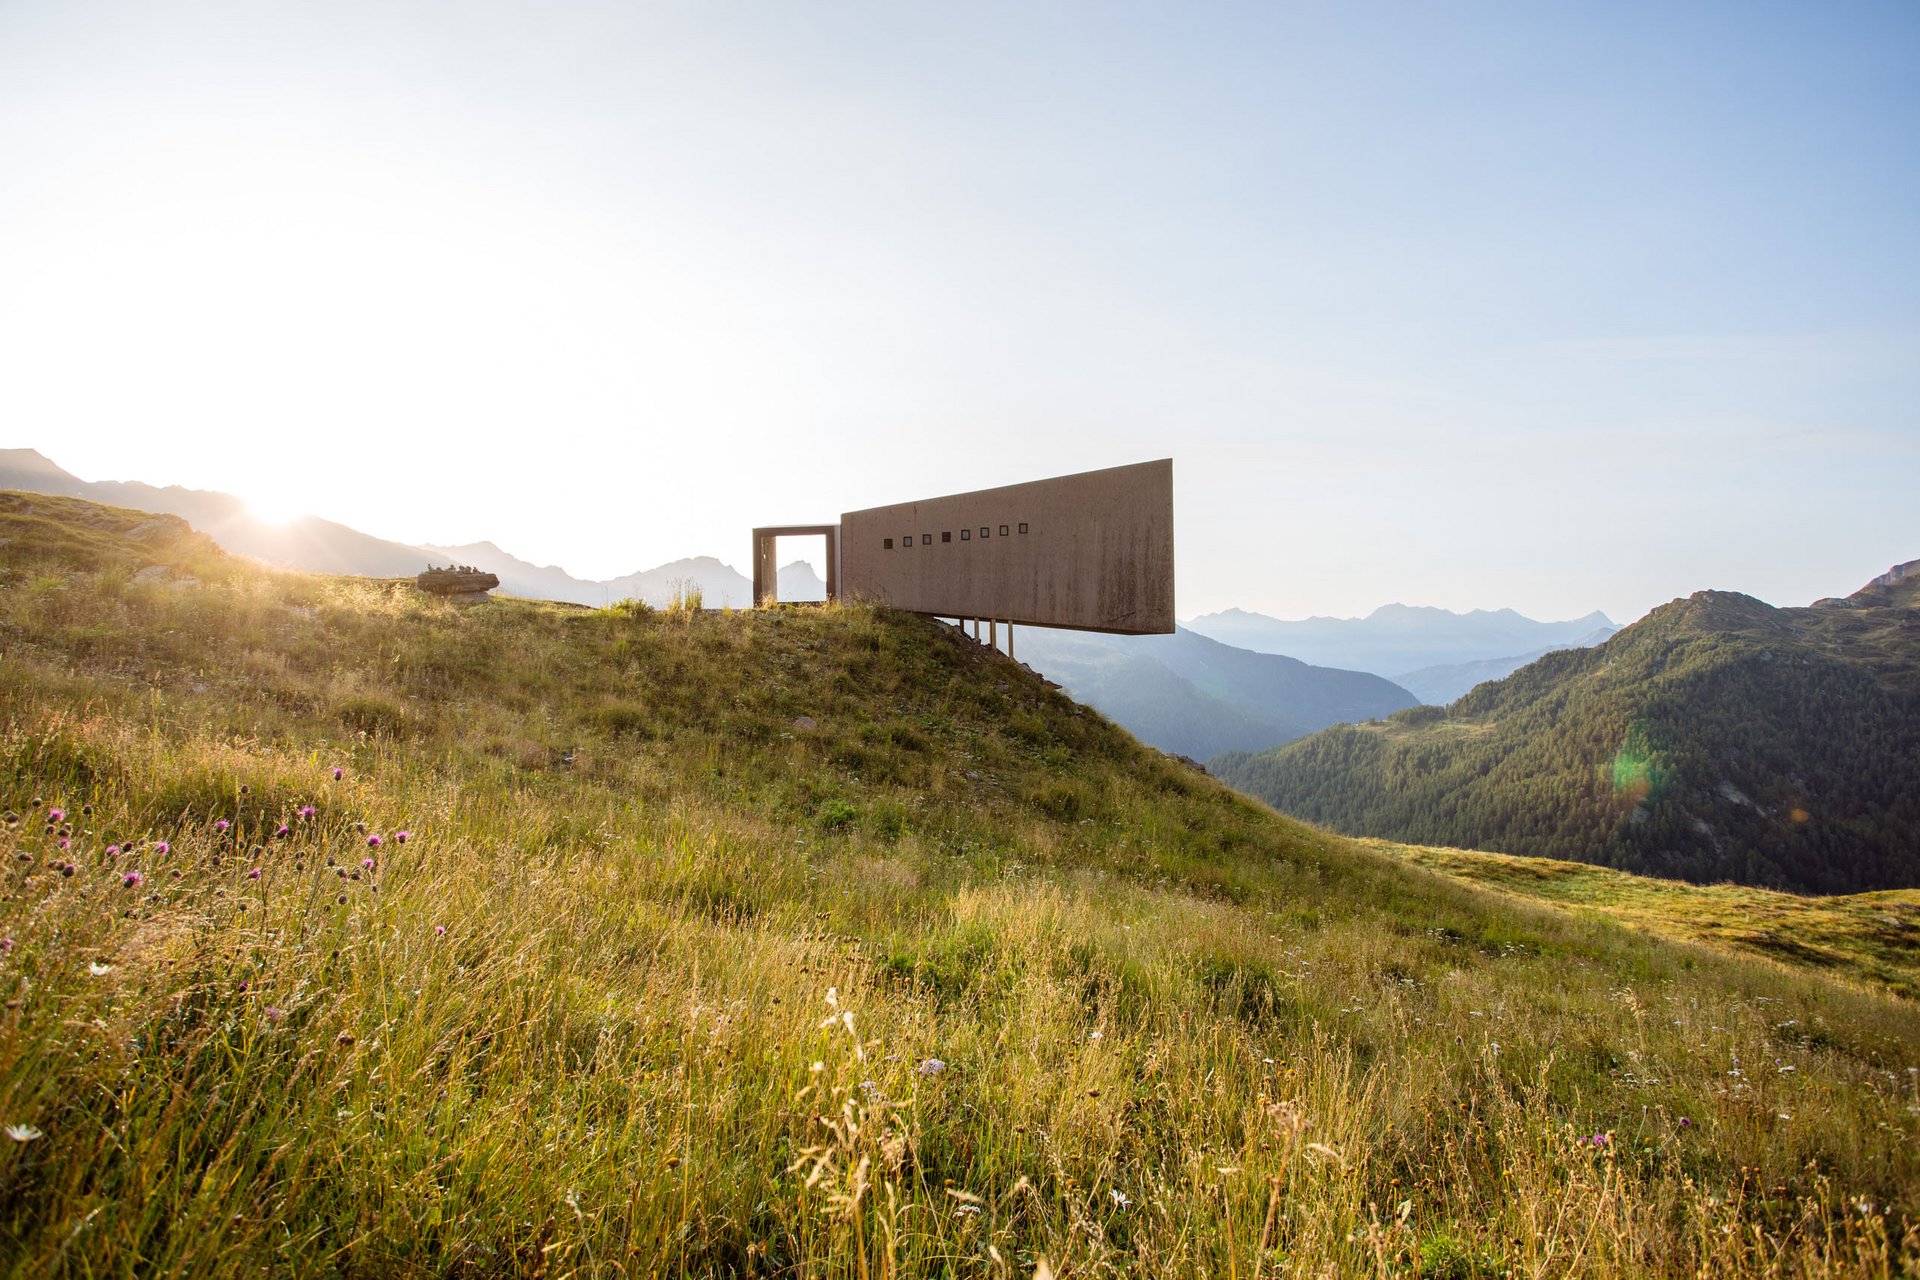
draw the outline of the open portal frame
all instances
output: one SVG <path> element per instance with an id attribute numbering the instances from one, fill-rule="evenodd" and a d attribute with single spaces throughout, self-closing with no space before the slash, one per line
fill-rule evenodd
<path id="1" fill-rule="evenodd" d="M 753 532 L 752 581 L 753 600 L 756 607 L 779 602 L 777 597 L 778 581 L 777 540 L 783 537 L 824 536 L 826 568 L 825 588 L 827 601 L 839 599 L 840 566 L 838 549 L 840 526 L 828 524 L 755 527 Z"/>

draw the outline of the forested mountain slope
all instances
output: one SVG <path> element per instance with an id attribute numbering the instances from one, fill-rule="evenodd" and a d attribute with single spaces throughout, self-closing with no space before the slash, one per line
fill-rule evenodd
<path id="1" fill-rule="evenodd" d="M 1448 708 L 1418 708 L 1377 725 L 1335 728 L 1269 752 L 1220 758 L 1215 772 L 1283 810 L 1351 834 L 1585 861 L 1657 875 L 1830 893 L 1920 885 L 1920 618 L 1910 576 L 1804 609 L 1777 609 L 1744 595 L 1707 591 L 1662 607 L 1597 648 L 1551 653 L 1503 680 L 1480 686 Z"/>
<path id="2" fill-rule="evenodd" d="M 1920 1131 L 1908 1069 L 1920 1061 L 1920 1008 L 1891 995 L 1487 894 L 1282 818 L 1139 743 L 1023 670 L 933 621 L 861 606 L 703 614 L 501 601 L 462 610 L 397 583 L 276 573 L 222 554 L 175 518 L 0 492 L 0 1274 L 28 1276 L 1035 1276 L 1679 1276 L 1892 1275 L 1920 1255 Z"/>

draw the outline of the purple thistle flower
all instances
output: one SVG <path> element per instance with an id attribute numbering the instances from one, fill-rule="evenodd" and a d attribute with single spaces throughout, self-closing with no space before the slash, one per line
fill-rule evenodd
<path id="1" fill-rule="evenodd" d="M 337 767 L 332 770 L 333 779 L 337 781 L 343 779 L 344 775 L 344 769 Z"/>
<path id="2" fill-rule="evenodd" d="M 367 845 L 373 848 L 377 848 L 381 846 L 383 842 L 382 838 L 378 833 L 367 836 Z"/>
<path id="3" fill-rule="evenodd" d="M 118 855 L 121 850 L 119 845 L 109 844 L 104 851 L 106 857 L 114 857 Z"/>
<path id="4" fill-rule="evenodd" d="M 17 944 L 13 938 L 9 936 L 0 937 L 0 954 L 10 953 Z"/>
<path id="5" fill-rule="evenodd" d="M 1678 1122 L 1678 1127 L 1683 1130 L 1692 1127 L 1692 1122 L 1690 1118 L 1686 1117 L 1681 1117 Z"/>
<path id="6" fill-rule="evenodd" d="M 394 838 L 396 843 L 405 844 L 411 837 L 411 832 L 402 830 L 395 833 Z"/>
<path id="7" fill-rule="evenodd" d="M 66 838 L 62 838 L 57 841 L 57 847 L 64 850 L 70 847 L 70 841 Z"/>
<path id="8" fill-rule="evenodd" d="M 286 1015 L 284 1010 L 276 1006 L 268 1006 L 264 1011 L 266 1019 L 270 1022 L 277 1023 L 283 1021 Z"/>
<path id="9" fill-rule="evenodd" d="M 164 855 L 170 852 L 170 846 L 168 842 L 162 841 L 156 843 L 153 848 L 153 852 L 157 855 Z"/>
<path id="10" fill-rule="evenodd" d="M 230 827 L 230 822 L 223 818 L 216 821 L 213 825 L 217 833 L 225 833 Z"/>
<path id="11" fill-rule="evenodd" d="M 247 878 L 251 880 L 257 880 L 261 877 L 262 869 L 256 866 L 247 872 Z"/>
<path id="12" fill-rule="evenodd" d="M 288 837 L 291 833 L 290 827 L 285 824 L 280 824 L 275 832 L 276 838 L 283 838 Z"/>
<path id="13" fill-rule="evenodd" d="M 123 875 L 123 886 L 129 888 L 137 887 L 146 881 L 144 876 L 139 870 L 132 870 Z"/>
<path id="14" fill-rule="evenodd" d="M 298 816 L 305 818 L 311 818 L 315 816 L 317 812 L 316 806 L 308 805 L 304 805 L 298 811 Z"/>
<path id="15" fill-rule="evenodd" d="M 361 865 L 363 869 L 370 871 L 374 870 L 375 866 L 375 860 L 370 857 L 363 860 Z"/>
<path id="16" fill-rule="evenodd" d="M 445 935 L 447 931 L 447 927 L 443 924 L 435 926 L 435 934 L 437 938 Z"/>
<path id="17" fill-rule="evenodd" d="M 65 810 L 56 807 L 49 810 L 48 821 L 56 824 L 64 820 L 65 816 Z"/>

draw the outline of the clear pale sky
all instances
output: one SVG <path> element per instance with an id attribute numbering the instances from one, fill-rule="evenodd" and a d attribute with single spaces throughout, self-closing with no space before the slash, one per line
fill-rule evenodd
<path id="1" fill-rule="evenodd" d="M 1159 456 L 1175 457 L 1180 614 L 1238 606 L 1285 616 L 1363 613 L 1386 601 L 1630 619 L 1672 596 L 1714 586 L 1799 605 L 1920 555 L 1920 6 L 1913 3 L 908 4 L 73 3 L 0 0 L 0 446 L 34 446 L 80 476 L 232 490 L 270 516 L 312 512 L 403 541 L 495 540 L 514 553 L 599 578 L 702 552 L 745 566 L 750 526 Z"/>

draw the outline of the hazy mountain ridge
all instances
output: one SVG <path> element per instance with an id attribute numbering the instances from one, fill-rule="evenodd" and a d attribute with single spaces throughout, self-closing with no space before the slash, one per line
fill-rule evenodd
<path id="1" fill-rule="evenodd" d="M 1511 609 L 1474 610 L 1464 614 L 1429 606 L 1409 606 L 1395 603 L 1382 606 L 1363 618 L 1314 617 L 1288 621 L 1235 608 L 1193 618 L 1185 624 L 1198 633 L 1244 649 L 1290 656 L 1315 665 L 1370 672 L 1390 679 L 1438 667 L 1505 659 L 1558 647 L 1591 643 L 1620 630 L 1602 611 L 1560 622 L 1538 622 Z"/>
<path id="2" fill-rule="evenodd" d="M 689 558 L 602 581 L 580 579 L 556 565 L 540 566 L 510 554 L 491 542 L 412 545 L 381 539 L 320 517 L 301 517 L 280 525 L 261 520 L 238 497 L 220 492 L 124 481 L 88 482 L 70 474 L 34 449 L 0 449 L 0 488 L 78 497 L 111 505 L 182 517 L 228 551 L 279 566 L 312 572 L 377 577 L 413 576 L 432 563 L 468 563 L 498 574 L 504 594 L 598 606 L 632 597 L 665 606 L 683 581 L 699 587 L 707 607 L 746 607 L 751 604 L 751 583 L 745 575 L 713 557 Z M 818 579 L 809 566 L 799 574 L 791 564 L 781 570 L 782 598 L 805 599 Z"/>
<path id="3" fill-rule="evenodd" d="M 1151 746 L 1203 760 L 1232 749 L 1255 750 L 1282 743 L 1335 723 L 1379 717 L 1418 703 L 1416 698 L 1393 683 L 1373 674 L 1316 667 L 1292 658 L 1240 649 L 1180 627 L 1173 635 L 1123 636 L 1022 627 L 1016 655 L 1063 686 L 1072 696 L 1110 717 Z"/>
<path id="4" fill-rule="evenodd" d="M 1920 603 L 1912 575 L 1895 573 L 1842 600 L 1785 610 L 1737 593 L 1701 592 L 1658 608 L 1599 647 L 1551 652 L 1504 679 L 1478 687 L 1449 707 L 1405 711 L 1378 727 L 1336 728 L 1258 755 L 1221 757 L 1213 766 L 1222 776 L 1284 810 L 1351 834 L 1585 861 L 1646 873 L 1825 892 L 1920 885 L 1920 788 Z"/>

